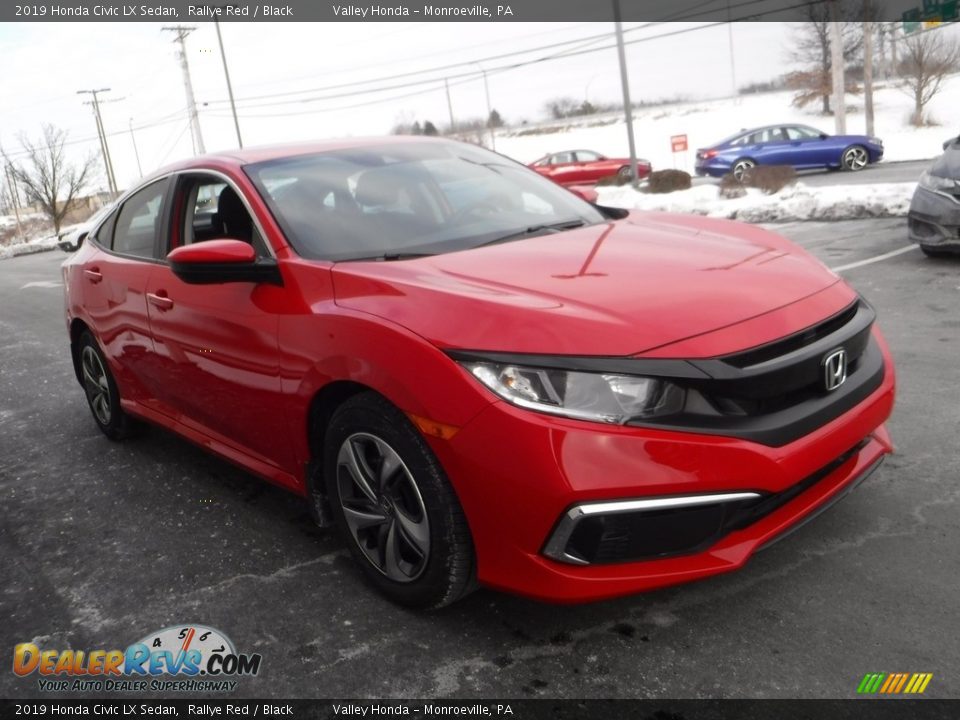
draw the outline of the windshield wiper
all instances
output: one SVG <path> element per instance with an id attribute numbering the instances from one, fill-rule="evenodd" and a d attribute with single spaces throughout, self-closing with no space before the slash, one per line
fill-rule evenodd
<path id="1" fill-rule="evenodd" d="M 582 227 L 587 223 L 583 220 L 578 218 L 547 224 L 538 224 L 525 228 L 477 245 L 476 247 L 482 247 L 538 234 L 539 233 L 556 233 L 577 228 Z"/>

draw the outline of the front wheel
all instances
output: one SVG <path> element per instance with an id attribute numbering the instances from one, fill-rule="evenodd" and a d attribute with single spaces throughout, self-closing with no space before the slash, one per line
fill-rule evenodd
<path id="1" fill-rule="evenodd" d="M 401 605 L 424 609 L 444 607 L 469 593 L 474 588 L 474 551 L 466 519 L 452 486 L 426 442 L 402 412 L 377 393 L 366 392 L 349 399 L 335 411 L 325 437 L 325 473 L 328 495 L 337 524 L 353 556 L 371 582 L 385 595 Z"/>
<path id="2" fill-rule="evenodd" d="M 845 150 L 842 156 L 841 161 L 842 167 L 848 171 L 859 171 L 866 167 L 869 162 L 869 155 L 866 149 L 858 144 Z"/>
<path id="3" fill-rule="evenodd" d="M 617 174 L 617 180 L 619 184 L 626 184 L 632 182 L 632 172 L 630 166 L 625 166 L 620 168 Z"/>

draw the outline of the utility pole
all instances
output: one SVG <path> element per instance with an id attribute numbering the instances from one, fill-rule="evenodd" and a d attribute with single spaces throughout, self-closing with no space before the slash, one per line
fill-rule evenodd
<path id="1" fill-rule="evenodd" d="M 14 211 L 17 228 L 17 236 L 22 238 L 22 233 L 21 220 L 19 210 L 19 199 L 16 181 L 12 168 L 8 162 L 4 168 L 12 207 Z M 2 151 L 0 151 L 0 156 L 2 156 Z"/>
<path id="2" fill-rule="evenodd" d="M 866 131 L 867 136 L 874 136 L 873 75 L 873 41 L 874 23 L 865 20 L 863 24 L 864 44 L 864 65 L 863 69 L 864 79 L 864 100 Z"/>
<path id="3" fill-rule="evenodd" d="M 129 120 L 129 130 L 137 165 L 138 174 L 141 178 L 143 174 L 139 154 L 134 133 L 133 124 L 133 120 L 131 117 Z"/>
<path id="4" fill-rule="evenodd" d="M 477 65 L 481 70 L 485 93 L 487 113 L 487 126 L 492 150 L 496 151 L 495 129 L 490 126 L 490 119 L 492 114 L 492 110 L 489 87 L 488 83 L 487 72 L 480 63 L 474 61 L 473 64 Z"/>
<path id="5" fill-rule="evenodd" d="M 184 83 L 188 113 L 190 120 L 194 154 L 205 154 L 205 151 L 191 79 L 186 50 L 185 39 L 196 27 L 178 26 L 164 26 L 162 30 L 176 33 L 175 41 L 180 44 L 180 60 Z"/>
<path id="6" fill-rule="evenodd" d="M 887 26 L 890 28 L 891 67 L 891 75 L 896 78 L 899 74 L 899 70 L 897 54 L 897 33 L 898 35 L 897 23 L 891 23 Z"/>
<path id="7" fill-rule="evenodd" d="M 453 133 L 455 128 L 455 123 L 453 110 L 451 97 L 450 92 L 448 79 L 444 77 L 444 83 L 448 107 L 450 126 L 450 132 Z"/>
<path id="8" fill-rule="evenodd" d="M 629 90 L 629 83 L 623 37 L 620 0 L 613 0 L 613 7 L 621 82 L 629 149 L 632 185 L 636 187 L 638 182 L 637 173 L 637 162 L 632 113 L 632 107 Z"/>
<path id="9" fill-rule="evenodd" d="M 242 150 L 243 145 L 234 97 L 223 43 L 219 23 L 216 15 L 214 20 L 223 67 L 226 81 L 229 99 L 234 122 L 238 145 Z"/>
<path id="10" fill-rule="evenodd" d="M 832 80 L 835 122 L 835 135 L 846 135 L 845 82 L 842 36 L 837 0 L 830 0 L 831 23 L 830 23 Z"/>
<path id="11" fill-rule="evenodd" d="M 111 194 L 116 195 L 117 189 L 113 168 L 106 135 L 102 121 L 98 94 L 109 92 L 111 88 L 101 88 L 99 89 L 83 90 L 77 91 L 77 94 L 88 94 L 92 96 L 91 104 L 93 108 L 101 149 L 109 190 Z"/>
<path id="12" fill-rule="evenodd" d="M 731 16 L 731 9 L 730 0 L 727 0 L 727 12 L 728 18 L 727 22 L 730 70 L 731 75 L 732 95 L 734 98 L 738 97 L 736 78 L 734 52 L 733 33 L 733 24 Z"/>

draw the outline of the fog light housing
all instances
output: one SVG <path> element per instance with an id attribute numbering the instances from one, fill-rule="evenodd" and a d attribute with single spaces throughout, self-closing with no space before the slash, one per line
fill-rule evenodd
<path id="1" fill-rule="evenodd" d="M 586 565 L 636 561 L 694 552 L 704 549 L 721 536 L 732 517 L 760 502 L 763 496 L 754 492 L 739 492 L 662 498 L 655 498 L 579 504 L 564 513 L 543 549 L 543 554 L 552 559 L 569 564 Z"/>

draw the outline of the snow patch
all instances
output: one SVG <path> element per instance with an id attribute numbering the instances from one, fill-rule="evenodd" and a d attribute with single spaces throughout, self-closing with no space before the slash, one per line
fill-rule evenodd
<path id="1" fill-rule="evenodd" d="M 45 235 L 32 238 L 24 242 L 15 243 L 7 245 L 0 245 L 0 259 L 4 259 L 21 255 L 51 250 L 57 248 L 58 237 L 55 235 Z"/>
<path id="2" fill-rule="evenodd" d="M 867 185 L 845 185 L 825 187 L 810 187 L 800 183 L 789 186 L 775 194 L 767 195 L 756 189 L 748 189 L 746 195 L 739 198 L 727 199 L 720 196 L 716 185 L 702 185 L 667 194 L 651 194 L 640 192 L 629 187 L 598 187 L 598 204 L 635 210 L 660 211 L 693 214 L 733 219 L 754 223 L 818 220 L 822 221 L 882 217 L 905 217 L 917 183 L 905 183 L 886 183 Z"/>

